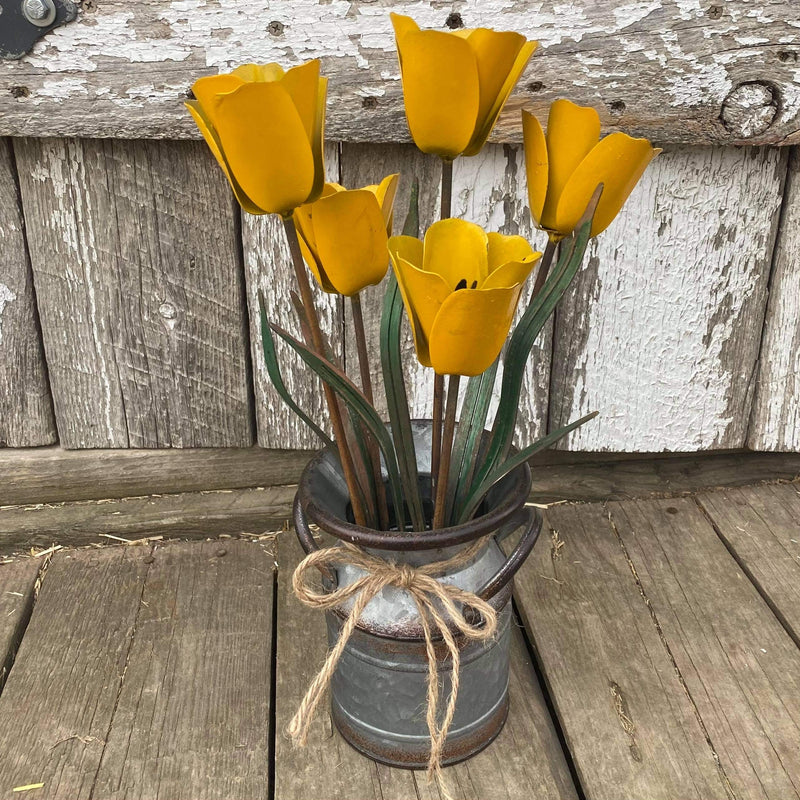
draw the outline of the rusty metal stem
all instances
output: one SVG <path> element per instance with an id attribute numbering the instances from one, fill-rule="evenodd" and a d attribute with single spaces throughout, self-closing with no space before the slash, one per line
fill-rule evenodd
<path id="1" fill-rule="evenodd" d="M 537 272 L 531 296 L 531 298 L 536 297 L 541 290 L 547 277 L 558 245 L 553 239 L 548 238 L 548 242 L 540 262 Z"/>
<path id="2" fill-rule="evenodd" d="M 434 510 L 433 529 L 438 529 L 444 527 L 446 506 L 446 495 L 454 436 L 460 379 L 460 375 L 451 375 L 448 382 L 446 407 L 444 421 L 444 430 L 442 438 L 440 463 L 436 486 L 436 496 Z"/>
<path id="3" fill-rule="evenodd" d="M 360 294 L 357 293 L 350 298 L 353 318 L 362 390 L 368 402 L 374 407 L 374 397 L 370 371 L 369 361 Z M 367 441 L 374 479 L 377 504 L 380 526 L 382 530 L 387 530 L 389 525 L 389 517 L 386 490 L 382 477 L 380 465 L 380 456 L 377 443 L 373 437 L 368 434 Z"/>
<path id="4" fill-rule="evenodd" d="M 366 517 L 352 459 L 352 455 L 345 434 L 341 412 L 335 392 L 327 383 L 323 382 L 324 389 L 343 472 L 349 491 L 354 517 L 359 525 L 366 525 Z M 283 217 L 284 227 L 302 302 L 306 310 L 306 315 L 312 338 L 311 343 L 319 356 L 325 358 L 325 345 L 297 235 L 292 216 Z"/>

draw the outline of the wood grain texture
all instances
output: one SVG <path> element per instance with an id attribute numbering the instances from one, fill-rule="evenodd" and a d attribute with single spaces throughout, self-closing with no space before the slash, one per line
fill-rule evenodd
<path id="1" fill-rule="evenodd" d="M 250 340 L 253 365 L 258 445 L 268 448 L 296 448 L 316 450 L 322 446 L 318 437 L 288 409 L 274 388 L 267 373 L 263 355 L 258 298 L 259 290 L 263 293 L 268 318 L 302 340 L 290 293 L 298 289 L 282 221 L 277 215 L 254 216 L 242 212 L 242 236 L 250 327 Z M 284 381 L 292 397 L 328 434 L 332 434 L 323 388 L 314 374 L 291 348 L 276 337 L 276 351 Z M 312 275 L 310 279 L 322 330 L 333 346 L 339 348 L 342 341 L 342 297 L 322 292 Z M 325 151 L 327 180 L 339 182 L 339 159 L 338 144 L 328 144 Z M 333 351 L 341 358 L 341 349 Z"/>
<path id="2" fill-rule="evenodd" d="M 25 448 L 4 450 L 0 459 L 0 506 L 118 498 L 155 494 L 193 492 L 296 484 L 311 454 L 307 451 L 264 450 L 260 447 L 145 450 L 64 450 L 58 447 L 45 448 Z"/>
<path id="3" fill-rule="evenodd" d="M 554 507 L 548 510 L 544 536 L 516 579 L 515 599 L 532 640 L 586 797 L 591 800 L 695 798 L 729 800 L 724 778 L 714 760 L 714 755 L 638 588 L 603 507 L 594 505 Z"/>
<path id="4" fill-rule="evenodd" d="M 77 800 L 90 797 L 122 682 L 148 568 L 149 548 L 110 548 L 99 551 L 56 555 L 50 565 L 25 636 L 0 699 L 0 798 L 18 797 L 12 788 L 42 782 L 45 786 L 37 791 L 38 797 Z"/>
<path id="5" fill-rule="evenodd" d="M 709 517 L 715 529 L 744 572 L 757 588 L 796 643 L 800 646 L 800 499 L 797 482 L 738 488 L 700 494 L 695 499 Z"/>
<path id="6" fill-rule="evenodd" d="M 57 439 L 37 312 L 29 259 L 25 239 L 21 206 L 18 192 L 12 148 L 7 140 L 0 139 L 0 447 L 27 447 L 51 444 Z"/>
<path id="7" fill-rule="evenodd" d="M 334 729 L 327 709 L 322 707 L 311 728 L 308 743 L 305 749 L 297 749 L 282 735 L 315 672 L 324 660 L 327 641 L 324 614 L 301 605 L 291 593 L 291 571 L 303 554 L 292 532 L 278 538 L 278 614 L 283 623 L 278 628 L 276 708 L 277 719 L 275 797 L 288 798 L 324 797 L 328 800 L 372 800 L 440 800 L 439 792 L 425 781 L 425 773 L 390 768 L 373 762 L 353 750 Z M 468 761 L 443 771 L 454 800 L 526 800 L 531 797 L 572 800 L 576 793 L 520 632 L 514 630 L 510 685 L 511 710 L 505 727 L 492 746 Z"/>
<path id="8" fill-rule="evenodd" d="M 800 733 L 800 651 L 726 549 L 702 511 L 690 498 L 612 503 L 609 511 L 642 590 L 658 622 L 659 630 L 707 732 L 735 798 L 786 800 L 800 796 L 800 761 L 797 756 Z"/>
<path id="9" fill-rule="evenodd" d="M 585 267 L 557 311 L 550 421 L 551 430 L 594 409 L 600 416 L 570 435 L 563 446 L 574 450 L 683 451 L 742 447 L 745 443 L 766 302 L 766 290 L 786 166 L 786 153 L 775 149 L 689 148 L 660 155 L 651 165 L 618 218 L 608 230 L 590 244 Z"/>
<path id="10" fill-rule="evenodd" d="M 551 101 L 566 91 L 576 102 L 598 106 L 607 128 L 623 127 L 658 141 L 784 143 L 797 141 L 800 82 L 797 69 L 798 34 L 789 0 L 765 0 L 755 8 L 745 0 L 727 0 L 711 6 L 692 0 L 546 2 L 466 0 L 455 5 L 388 0 L 333 3 L 310 0 L 266 6 L 263 0 L 224 0 L 213 4 L 156 0 L 141 5 L 109 0 L 84 4 L 78 20 L 47 35 L 22 60 L 0 63 L 0 130 L 1 134 L 166 137 L 198 136 L 181 102 L 193 79 L 249 61 L 293 63 L 320 56 L 324 73 L 331 77 L 328 127 L 332 138 L 344 141 L 399 141 L 407 138 L 389 10 L 413 15 L 423 26 L 445 29 L 445 24 L 515 30 L 541 43 L 497 128 L 498 140 L 519 139 L 518 109 L 524 105 L 543 115 Z"/>
<path id="11" fill-rule="evenodd" d="M 41 564 L 39 560 L 31 558 L 17 558 L 15 559 L 0 559 L 9 563 L 0 563 L 0 693 L 15 657 L 17 649 L 29 620 L 34 598 L 34 588 Z"/>
<path id="12" fill-rule="evenodd" d="M 753 449 L 799 451 L 800 447 L 800 327 L 797 323 L 800 312 L 800 153 L 794 148 L 791 154 L 781 214 L 781 221 L 774 252 L 768 308 L 764 328 L 748 443 Z"/>
<path id="13" fill-rule="evenodd" d="M 256 543 L 235 542 L 175 543 L 156 550 L 145 582 L 119 696 L 91 796 L 111 800 L 151 800 L 156 797 L 190 800 L 266 800 L 269 796 L 273 557 Z"/>
<path id="14" fill-rule="evenodd" d="M 0 552 L 11 552 L 32 547 L 48 547 L 55 543 L 70 546 L 114 542 L 108 536 L 120 537 L 128 541 L 150 536 L 202 538 L 220 536 L 258 535 L 280 529 L 290 517 L 296 487 L 270 487 L 262 488 L 156 495 L 109 500 L 6 506 L 0 506 Z"/>
<path id="15" fill-rule="evenodd" d="M 61 443 L 66 447 L 153 447 L 246 446 L 252 442 L 243 295 L 234 204 L 224 179 L 204 145 L 183 143 L 27 139 L 16 144 L 30 250 Z"/>

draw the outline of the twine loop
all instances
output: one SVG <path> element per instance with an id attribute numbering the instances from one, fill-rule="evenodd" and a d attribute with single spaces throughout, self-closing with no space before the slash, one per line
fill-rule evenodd
<path id="1" fill-rule="evenodd" d="M 463 566 L 473 559 L 492 537 L 483 537 L 449 559 L 416 567 L 384 560 L 348 543 L 315 551 L 304 558 L 293 574 L 293 589 L 299 600 L 309 607 L 326 610 L 335 608 L 350 599 L 354 600 L 352 609 L 342 625 L 337 642 L 330 651 L 322 667 L 311 683 L 287 730 L 288 734 L 299 747 L 305 745 L 315 712 L 329 685 L 338 662 L 367 604 L 387 586 L 407 590 L 416 605 L 424 637 L 428 667 L 426 720 L 431 740 L 428 777 L 436 780 L 445 798 L 450 798 L 442 778 L 441 756 L 447 735 L 454 716 L 459 686 L 460 652 L 451 625 L 467 640 L 486 641 L 493 637 L 497 629 L 497 614 L 490 604 L 473 593 L 453 585 L 439 582 L 436 578 Z M 307 581 L 307 573 L 314 568 L 324 571 L 341 564 L 349 564 L 363 570 L 365 574 L 351 583 L 327 593 L 318 592 Z M 441 724 L 437 720 L 439 709 L 439 671 L 433 638 L 435 629 L 445 644 L 451 659 L 451 689 Z M 465 615 L 467 608 L 479 613 Z"/>

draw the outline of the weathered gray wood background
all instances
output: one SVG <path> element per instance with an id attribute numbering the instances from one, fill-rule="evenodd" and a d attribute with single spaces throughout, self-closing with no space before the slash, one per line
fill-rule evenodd
<path id="1" fill-rule="evenodd" d="M 601 416 L 563 443 L 570 450 L 650 452 L 729 449 L 799 450 L 800 439 L 800 159 L 789 145 L 800 142 L 800 18 L 790 1 L 670 0 L 559 3 L 497 0 L 416 3 L 237 0 L 132 3 L 84 1 L 77 21 L 51 33 L 19 62 L 0 62 L 0 177 L 0 446 L 21 447 L 58 443 L 64 447 L 226 447 L 315 448 L 318 442 L 283 409 L 264 372 L 257 327 L 257 289 L 265 290 L 272 315 L 290 324 L 288 255 L 276 220 L 241 216 L 210 153 L 198 142 L 181 104 L 192 79 L 249 60 L 294 63 L 319 55 L 330 78 L 328 176 L 353 186 L 375 181 L 392 170 L 404 174 L 398 208 L 406 206 L 412 175 L 420 178 L 422 225 L 436 219 L 439 189 L 437 163 L 408 145 L 388 10 L 410 13 L 426 26 L 488 25 L 520 31 L 541 42 L 490 144 L 481 155 L 455 164 L 454 214 L 544 244 L 530 223 L 518 121 L 521 106 L 544 116 L 549 102 L 562 95 L 598 107 L 606 130 L 626 129 L 664 146 L 618 219 L 591 247 L 584 270 L 533 351 L 520 418 L 521 441 L 596 408 Z M 414 414 L 430 414 L 432 387 L 407 338 L 406 354 Z M 287 383 L 316 418 L 324 414 L 314 382 L 284 350 Z M 319 293 L 326 328 L 344 332 L 343 360 L 355 366 L 348 307 Z M 363 301 L 369 326 L 377 333 L 381 290 L 369 290 Z"/>

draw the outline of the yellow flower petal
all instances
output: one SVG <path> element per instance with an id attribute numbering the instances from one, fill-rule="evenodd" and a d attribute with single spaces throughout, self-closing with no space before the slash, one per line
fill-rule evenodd
<path id="1" fill-rule="evenodd" d="M 391 236 L 393 224 L 393 214 L 394 206 L 399 180 L 399 173 L 395 173 L 387 176 L 376 186 L 365 187 L 374 193 L 380 205 L 385 223 L 388 236 Z"/>
<path id="2" fill-rule="evenodd" d="M 520 259 L 506 262 L 493 271 L 478 289 L 482 290 L 498 288 L 511 288 L 521 286 L 528 278 L 542 254 L 537 252 L 528 255 Z"/>
<path id="3" fill-rule="evenodd" d="M 595 190 L 601 182 L 604 186 L 592 225 L 591 235 L 595 236 L 604 231 L 617 215 L 646 168 L 657 152 L 646 139 L 634 138 L 618 131 L 606 137 L 588 154 L 575 171 L 562 192 L 557 211 L 556 226 L 560 232 L 569 232 L 574 228 L 584 211 Z"/>
<path id="4" fill-rule="evenodd" d="M 423 270 L 440 274 L 452 291 L 464 279 L 469 288 L 474 282 L 481 283 L 488 276 L 488 241 L 486 233 L 476 224 L 458 218 L 451 218 L 439 221 L 430 226 L 424 237 Z"/>
<path id="5" fill-rule="evenodd" d="M 548 172 L 549 168 L 547 146 L 543 130 L 537 118 L 528 112 L 523 111 L 522 116 L 525 160 L 530 212 L 537 225 L 541 224 L 542 217 L 548 186 Z"/>
<path id="6" fill-rule="evenodd" d="M 400 258 L 406 261 L 410 264 L 418 269 L 422 269 L 424 251 L 423 250 L 423 242 L 415 237 L 404 235 L 390 237 L 388 241 L 388 246 L 390 253 L 393 257 Z"/>
<path id="7" fill-rule="evenodd" d="M 472 136 L 476 124 L 480 98 L 478 70 L 474 54 L 466 39 L 437 31 L 414 31 L 403 16 L 393 15 L 400 63 L 407 120 L 412 136 L 419 150 L 451 159 L 462 153 Z"/>
<path id="8" fill-rule="evenodd" d="M 245 212 L 255 215 L 262 215 L 266 212 L 254 204 L 242 189 L 231 172 L 221 148 L 216 133 L 204 117 L 198 101 L 189 101 L 185 104 L 194 119 L 206 142 L 227 178 L 237 200 Z"/>
<path id="9" fill-rule="evenodd" d="M 521 290 L 520 285 L 512 288 L 499 288 L 455 291 L 442 304 L 433 324 L 429 339 L 430 364 L 438 374 L 456 374 L 470 376 L 481 374 L 494 362 L 501 350 L 509 331 Z"/>
<path id="10" fill-rule="evenodd" d="M 213 98 L 220 94 L 230 93 L 243 85 L 245 81 L 240 77 L 233 74 L 222 74 L 203 77 L 194 82 L 192 86 L 192 92 L 194 96 L 207 115 L 211 108 Z"/>
<path id="11" fill-rule="evenodd" d="M 399 14 L 392 12 L 390 17 L 398 44 L 407 33 L 419 32 L 420 29 L 416 22 L 409 16 Z"/>
<path id="12" fill-rule="evenodd" d="M 303 123 L 310 146 L 312 141 L 317 112 L 317 98 L 319 90 L 319 60 L 313 60 L 292 68 L 285 72 L 280 82 L 291 98 Z"/>
<path id="13" fill-rule="evenodd" d="M 534 254 L 533 248 L 524 237 L 517 235 L 506 235 L 490 231 L 487 236 L 488 246 L 488 268 L 490 273 L 509 261 L 521 261 Z"/>
<path id="14" fill-rule="evenodd" d="M 300 117 L 291 98 L 281 84 L 272 82 L 245 83 L 231 93 L 218 95 L 212 99 L 209 118 L 217 133 L 220 145 L 230 169 L 244 191 L 254 204 L 269 212 L 285 215 L 308 199 L 315 182 L 315 159 Z"/>
<path id="15" fill-rule="evenodd" d="M 319 78 L 315 121 L 311 139 L 311 147 L 313 158 L 315 175 L 313 187 L 309 197 L 309 201 L 315 201 L 320 193 L 325 180 L 324 149 L 324 132 L 328 78 Z"/>
<path id="16" fill-rule="evenodd" d="M 399 249 L 396 239 L 407 239 L 412 237 L 394 237 L 395 248 L 389 247 L 395 272 L 412 329 L 417 357 L 424 366 L 431 366 L 429 347 L 429 338 L 437 313 L 450 293 L 450 289 L 441 277 L 433 273 L 422 271 L 398 255 L 396 250 L 401 249 L 408 243 L 401 243 Z"/>
<path id="17" fill-rule="evenodd" d="M 478 66 L 480 90 L 480 104 L 475 131 L 463 155 L 470 156 L 475 155 L 480 151 L 487 140 L 508 98 L 537 46 L 538 42 L 529 42 L 520 34 L 512 32 L 498 32 L 488 29 L 480 28 L 473 31 L 468 38 L 468 42 L 475 52 Z"/>
<path id="18" fill-rule="evenodd" d="M 232 74 L 237 76 L 246 82 L 266 82 L 279 81 L 285 74 L 284 69 L 278 64 L 274 62 L 262 65 L 252 63 L 241 65 L 233 70 Z"/>
<path id="19" fill-rule="evenodd" d="M 365 190 L 352 190 L 339 192 L 319 200 L 313 206 L 313 227 L 319 261 L 329 280 L 339 294 L 350 297 L 367 286 L 379 283 L 385 275 L 388 267 L 387 236 L 383 216 L 376 197 L 372 192 Z"/>
<path id="20" fill-rule="evenodd" d="M 549 175 L 546 199 L 541 217 L 541 224 L 544 228 L 562 230 L 556 223 L 556 214 L 562 192 L 568 181 L 578 166 L 598 142 L 600 134 L 600 121 L 597 112 L 592 108 L 579 106 L 567 100 L 556 100 L 550 108 L 546 138 L 549 161 Z"/>

